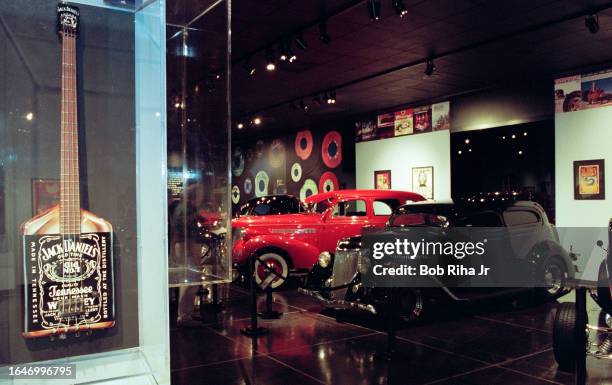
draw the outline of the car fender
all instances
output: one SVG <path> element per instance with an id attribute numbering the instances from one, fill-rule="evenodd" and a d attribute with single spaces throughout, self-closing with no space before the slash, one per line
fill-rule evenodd
<path id="1" fill-rule="evenodd" d="M 528 256 L 528 261 L 533 263 L 536 268 L 540 267 L 548 258 L 558 258 L 565 266 L 569 279 L 574 278 L 575 273 L 575 269 L 571 259 L 567 251 L 559 244 L 551 240 L 546 240 L 538 243 L 533 247 Z"/>
<path id="2" fill-rule="evenodd" d="M 276 234 L 270 234 L 268 235 L 260 235 L 250 238 L 244 242 L 241 252 L 242 259 L 245 260 L 249 256 L 261 250 L 268 249 L 278 249 L 284 251 L 290 258 L 289 262 L 294 269 L 306 269 L 311 267 L 316 261 L 319 254 L 319 250 L 317 246 L 310 243 L 298 240 L 297 239 Z"/>

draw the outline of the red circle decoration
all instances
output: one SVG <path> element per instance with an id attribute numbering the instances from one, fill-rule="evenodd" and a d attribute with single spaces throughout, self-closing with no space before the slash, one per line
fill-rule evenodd
<path id="1" fill-rule="evenodd" d="M 323 161 L 327 167 L 331 168 L 335 168 L 341 163 L 342 159 L 342 138 L 339 132 L 335 131 L 331 131 L 325 135 L 323 142 L 321 151 Z"/>
<path id="2" fill-rule="evenodd" d="M 323 173 L 319 181 L 319 193 L 334 191 L 339 189 L 339 185 L 338 180 L 335 174 L 330 171 L 326 171 L 328 172 Z"/>
<path id="3" fill-rule="evenodd" d="M 311 155 L 313 147 L 313 138 L 312 134 L 310 130 L 304 130 L 298 132 L 296 136 L 294 145 L 296 154 L 300 159 L 305 160 Z"/>

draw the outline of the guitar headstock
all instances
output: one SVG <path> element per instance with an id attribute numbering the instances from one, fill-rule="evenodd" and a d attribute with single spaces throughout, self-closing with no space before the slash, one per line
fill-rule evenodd
<path id="1" fill-rule="evenodd" d="M 57 9 L 57 28 L 60 35 L 64 34 L 68 35 L 77 36 L 79 31 L 79 9 L 76 7 L 62 2 L 58 4 Z"/>

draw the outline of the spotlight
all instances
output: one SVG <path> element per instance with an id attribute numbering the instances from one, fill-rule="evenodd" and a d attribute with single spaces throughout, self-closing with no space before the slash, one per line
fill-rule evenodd
<path id="1" fill-rule="evenodd" d="M 529 134 L 526 132 L 527 131 L 523 132 L 523 136 L 527 136 Z"/>
<path id="2" fill-rule="evenodd" d="M 470 139 L 465 139 L 465 142 L 464 140 L 465 144 L 469 144 L 470 143 Z"/>
<path id="3" fill-rule="evenodd" d="M 331 91 L 330 92 L 330 97 L 329 95 L 330 104 L 335 104 L 336 102 L 336 92 L 337 91 L 333 90 Z"/>
<path id="4" fill-rule="evenodd" d="M 259 117 L 255 117 L 252 122 L 254 125 L 259 126 L 262 122 L 261 118 Z"/>
<path id="5" fill-rule="evenodd" d="M 401 16 L 399 17 L 404 17 L 408 12 L 404 3 L 403 0 L 392 0 L 392 5 L 397 15 Z"/>
<path id="6" fill-rule="evenodd" d="M 367 7 L 369 15 L 371 20 L 378 21 L 380 18 L 380 9 L 381 5 L 380 0 L 368 0 L 367 3 Z"/>
<path id="7" fill-rule="evenodd" d="M 270 48 L 268 48 L 266 52 L 266 70 L 270 71 L 274 71 L 276 68 L 274 57 L 274 53 L 272 49 Z"/>
<path id="8" fill-rule="evenodd" d="M 596 15 L 588 15 L 585 19 L 585 25 L 588 30 L 593 34 L 597 33 L 599 30 L 598 16 Z"/>
<path id="9" fill-rule="evenodd" d="M 325 44 L 329 44 L 331 41 L 331 36 L 328 34 L 327 29 L 327 21 L 325 20 L 319 23 L 319 38 L 321 42 Z"/>
<path id="10" fill-rule="evenodd" d="M 33 120 L 34 116 L 35 115 L 31 112 L 28 112 L 25 116 L 26 120 L 31 121 Z"/>
<path id="11" fill-rule="evenodd" d="M 287 60 L 291 63 L 295 62 L 297 60 L 297 56 L 289 47 L 288 52 L 289 60 Z"/>
<path id="12" fill-rule="evenodd" d="M 280 53 L 279 60 L 282 61 L 287 61 L 289 58 L 289 56 L 287 44 L 285 40 L 282 40 L 280 44 L 279 45 L 279 49 Z"/>
<path id="13" fill-rule="evenodd" d="M 305 104 L 303 100 L 301 100 L 300 103 L 300 108 L 305 111 L 307 111 L 309 107 Z"/>
<path id="14" fill-rule="evenodd" d="M 426 68 L 424 72 L 424 74 L 430 77 L 432 76 L 436 68 L 434 64 L 433 60 L 428 60 L 426 64 Z"/>
<path id="15" fill-rule="evenodd" d="M 295 38 L 295 43 L 297 47 L 303 50 L 307 49 L 308 48 L 308 44 L 303 37 L 301 31 Z"/>
<path id="16" fill-rule="evenodd" d="M 237 124 L 237 128 L 239 129 L 243 129 L 244 128 L 244 124 L 240 122 Z"/>

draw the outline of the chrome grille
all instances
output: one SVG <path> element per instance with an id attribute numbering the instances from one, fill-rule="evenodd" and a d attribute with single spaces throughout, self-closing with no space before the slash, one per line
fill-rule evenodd
<path id="1" fill-rule="evenodd" d="M 333 268 L 331 280 L 332 282 L 332 287 L 341 286 L 350 283 L 353 279 L 357 271 L 357 264 L 359 251 L 354 249 L 342 250 L 337 249 L 334 258 Z M 344 299 L 348 288 L 346 288 L 331 292 L 336 299 Z"/>

